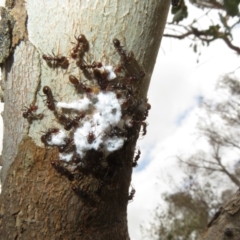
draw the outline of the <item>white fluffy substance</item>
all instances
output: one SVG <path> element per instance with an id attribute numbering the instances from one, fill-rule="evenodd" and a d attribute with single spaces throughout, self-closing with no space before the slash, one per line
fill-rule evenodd
<path id="1" fill-rule="evenodd" d="M 117 77 L 113 69 L 113 66 L 109 66 L 111 65 L 107 66 L 104 65 L 100 68 L 98 68 L 99 70 L 102 74 L 106 74 L 107 73 L 106 79 L 109 81 L 110 81 L 116 78 Z"/>
<path id="2" fill-rule="evenodd" d="M 92 96 L 89 100 L 85 94 L 83 99 L 78 100 L 71 103 L 64 103 L 62 102 L 57 104 L 58 107 L 73 109 L 77 110 L 82 111 L 88 110 L 89 114 L 88 118 L 82 119 L 81 126 L 76 129 L 73 136 L 74 143 L 76 147 L 76 151 L 80 157 L 84 157 L 86 151 L 93 149 L 103 151 L 106 157 L 110 153 L 119 149 L 123 146 L 125 138 L 120 136 L 109 136 L 108 132 L 113 128 L 117 126 L 121 129 L 124 123 L 122 119 L 121 106 L 114 92 L 100 92 L 99 94 Z M 61 160 L 69 161 L 70 156 L 68 157 L 62 154 L 60 155 Z M 94 98 L 94 101 L 90 100 Z"/>
<path id="3" fill-rule="evenodd" d="M 57 107 L 61 108 L 72 109 L 85 111 L 85 110 L 89 109 L 90 105 L 92 104 L 90 100 L 89 100 L 85 95 L 83 99 L 80 99 L 76 101 L 70 102 L 72 103 L 59 102 L 57 103 Z"/>
<path id="4" fill-rule="evenodd" d="M 122 124 L 121 119 L 122 114 L 121 113 L 121 107 L 115 93 L 111 92 L 100 92 L 97 96 L 97 100 L 94 105 L 94 113 L 92 116 L 91 121 L 85 122 L 82 126 L 78 128 L 74 134 L 74 141 L 76 146 L 76 150 L 80 157 L 83 157 L 86 151 L 91 149 L 100 150 L 104 150 L 105 154 L 106 155 L 121 148 L 123 146 L 124 140 L 122 137 L 115 137 L 111 139 L 107 136 L 106 132 L 112 129 L 111 128 Z M 94 134 L 94 141 L 88 141 L 89 134 Z"/>
<path id="5" fill-rule="evenodd" d="M 104 150 L 108 152 L 112 152 L 117 150 L 121 148 L 122 147 L 124 143 L 124 139 L 122 138 L 120 138 L 116 136 L 112 137 L 114 138 L 109 138 L 105 139 L 104 144 Z"/>
<path id="6" fill-rule="evenodd" d="M 132 118 L 131 119 L 128 115 L 126 118 L 125 116 L 125 122 L 126 126 L 131 127 L 133 127 Z"/>
<path id="7" fill-rule="evenodd" d="M 103 66 L 104 70 L 108 73 L 107 80 L 110 81 L 116 78 L 116 75 L 114 71 L 113 70 L 113 66 Z"/>
<path id="8" fill-rule="evenodd" d="M 51 140 L 49 141 L 48 142 L 49 145 L 58 145 L 56 146 L 64 145 L 65 143 L 64 139 L 66 138 L 66 135 L 64 131 L 63 130 L 59 130 L 59 132 L 55 134 L 52 134 L 51 136 Z"/>
<path id="9" fill-rule="evenodd" d="M 73 153 L 63 154 L 65 153 L 60 153 L 59 156 L 60 160 L 68 162 L 71 161 L 72 157 L 73 157 Z"/>

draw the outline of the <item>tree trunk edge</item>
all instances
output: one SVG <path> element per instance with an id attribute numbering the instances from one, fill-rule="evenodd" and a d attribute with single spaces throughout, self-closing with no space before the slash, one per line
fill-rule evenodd
<path id="1" fill-rule="evenodd" d="M 84 240 L 91 239 L 106 240 L 110 239 L 121 240 L 129 239 L 127 225 L 127 218 L 126 208 L 129 196 L 128 190 L 131 179 L 132 164 L 135 142 L 131 140 L 129 144 L 129 148 L 119 153 L 123 153 L 126 163 L 124 169 L 127 176 L 119 189 L 117 200 L 112 202 L 107 207 L 107 203 L 111 197 L 111 190 L 109 195 L 105 195 L 103 201 L 95 207 L 90 207 L 72 191 L 71 186 L 66 180 L 66 177 L 57 173 L 50 163 L 52 159 L 57 159 L 57 154 L 55 149 L 41 149 L 39 132 L 44 131 L 51 125 L 45 124 L 41 124 L 46 128 L 42 129 L 35 129 L 35 135 L 30 133 L 28 138 L 23 132 L 18 143 L 13 145 L 17 150 L 13 157 L 8 158 L 14 162 L 10 166 L 9 171 L 6 166 L 6 181 L 4 182 L 2 194 L 0 198 L 1 204 L 0 219 L 1 223 L 0 230 L 0 239 L 50 239 L 80 239 Z M 151 3 L 156 5 L 155 11 L 161 11 L 161 6 L 165 8 L 162 14 L 155 16 L 156 21 L 152 24 L 153 34 L 148 34 L 150 27 L 145 27 L 145 31 L 139 26 L 143 25 L 142 20 L 143 18 L 146 24 L 153 12 L 146 9 L 137 1 L 132 1 L 136 6 L 137 9 L 130 8 L 126 15 L 121 14 L 115 15 L 113 20 L 116 24 L 113 31 L 106 37 L 119 37 L 127 51 L 136 46 L 138 50 L 133 52 L 137 54 L 136 60 L 140 58 L 143 66 L 143 62 L 147 62 L 145 68 L 147 75 L 146 80 L 143 85 L 142 92 L 144 96 L 147 91 L 149 81 L 157 53 L 156 46 L 159 46 L 164 24 L 164 20 L 167 14 L 166 9 L 170 3 L 163 1 Z M 23 71 L 28 77 L 20 76 L 16 70 L 11 78 L 8 74 L 4 80 L 6 84 L 5 92 L 12 96 L 18 96 L 18 94 L 13 94 L 15 89 L 18 92 L 21 87 L 20 81 L 15 81 L 19 86 L 10 83 L 18 77 L 23 81 L 27 79 L 33 80 L 27 69 L 31 69 L 30 65 L 25 62 L 32 59 L 23 51 L 20 59 L 24 59 L 22 66 Z M 15 102 L 8 98 L 13 104 L 6 110 L 9 112 L 19 110 L 17 113 L 18 117 L 5 117 L 6 121 L 6 129 L 12 130 L 11 134 L 5 134 L 6 138 L 11 142 L 12 135 L 17 135 L 15 129 L 16 125 L 12 128 L 8 126 L 9 119 L 13 122 L 23 118 L 21 110 L 25 104 L 27 105 L 32 103 L 30 96 L 26 94 L 27 102 L 18 97 L 22 101 L 17 108 Z M 42 41 L 51 43 L 45 39 L 51 35 L 41 33 L 40 36 L 44 36 L 40 42 L 35 43 L 37 36 L 28 29 L 29 37 L 39 54 L 38 59 L 40 63 L 44 62 L 41 57 L 41 53 L 49 53 L 51 45 L 42 46 Z M 134 35 L 128 25 L 117 26 L 123 20 L 122 16 L 129 16 L 136 15 L 136 10 L 140 13 L 140 20 L 138 26 L 139 31 Z M 43 75 L 39 74 L 41 77 L 41 83 L 39 86 L 54 85 L 52 78 L 44 79 Z M 98 37 L 97 41 L 106 40 L 105 35 L 96 32 L 91 34 L 94 43 L 94 33 Z M 98 208 L 102 208 L 101 216 L 94 219 Z M 84 222 L 83 227 L 78 217 L 81 215 Z M 121 208 L 121 211 L 116 210 L 112 212 L 116 206 Z M 54 36 L 51 40 L 58 42 L 58 38 Z M 14 66 L 17 62 L 16 59 L 15 50 L 14 55 Z M 28 15 L 27 22 L 27 26 L 29 27 L 30 18 Z M 68 211 L 63 211 L 62 205 L 68 208 Z M 45 22 L 42 16 L 39 23 Z M 7 151 L 12 152 L 13 148 L 9 147 Z M 73 47 L 70 43 L 67 49 L 71 49 Z M 39 64 L 37 63 L 36 71 L 39 71 Z M 37 92 L 42 94 L 42 88 Z M 71 224 L 67 223 L 66 219 L 70 220 Z M 86 33 L 86 26 L 82 33 Z M 149 44 L 149 37 L 153 45 Z M 77 12 L 78 15 L 82 16 L 81 12 Z M 37 147 L 35 142 L 40 141 Z M 48 216 L 47 221 L 43 216 Z M 129 42 L 131 46 L 126 47 Z M 96 9 L 91 8 L 90 12 Z M 49 32 L 54 32 L 51 28 Z M 22 41 L 17 47 L 21 46 Z M 79 21 L 73 21 L 74 24 Z M 88 16 L 93 16 L 92 13 Z M 62 1 L 55 1 L 59 3 Z M 122 177 L 124 180 L 124 173 Z M 76 207 L 77 204 L 81 206 Z"/>
<path id="2" fill-rule="evenodd" d="M 202 240 L 224 240 L 228 239 L 239 240 L 240 238 L 240 205 L 240 189 L 238 189 L 236 193 L 224 204 L 214 216 L 212 220 L 209 222 L 207 231 L 204 234 L 201 239 Z"/>

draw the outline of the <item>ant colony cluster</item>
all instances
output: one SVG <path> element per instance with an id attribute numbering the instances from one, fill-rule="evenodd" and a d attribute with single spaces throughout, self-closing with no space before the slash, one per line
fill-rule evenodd
<path id="1" fill-rule="evenodd" d="M 90 81 L 91 85 L 86 85 L 79 77 L 69 74 L 69 81 L 72 85 L 79 96 L 79 98 L 71 102 L 57 102 L 54 97 L 50 86 L 44 86 L 42 90 L 46 98 L 46 105 L 50 111 L 52 111 L 58 123 L 62 125 L 62 129 L 58 128 L 50 128 L 41 136 L 41 140 L 44 145 L 48 147 L 57 147 L 59 152 L 59 159 L 51 161 L 52 166 L 61 174 L 65 176 L 71 181 L 78 179 L 80 175 L 87 174 L 91 174 L 98 179 L 99 186 L 95 193 L 100 193 L 102 188 L 106 183 L 105 179 L 113 177 L 115 170 L 121 168 L 123 163 L 115 163 L 107 157 L 138 137 L 140 128 L 142 127 L 141 135 L 145 136 L 147 125 L 146 120 L 150 106 L 146 99 L 141 99 L 139 95 L 138 87 L 145 76 L 145 72 L 138 70 L 133 71 L 128 69 L 138 69 L 131 66 L 134 59 L 134 54 L 125 50 L 118 39 L 113 39 L 113 46 L 120 57 L 120 63 L 116 66 L 105 66 L 100 62 L 94 62 L 88 65 L 84 59 L 85 52 L 89 51 L 89 44 L 85 36 L 82 34 L 76 38 L 76 42 L 71 50 L 69 57 L 43 54 L 42 58 L 50 68 L 56 69 L 57 68 L 68 69 L 69 65 L 69 59 L 72 59 L 83 74 L 90 76 Z M 42 119 L 44 114 L 36 114 L 37 106 L 31 104 L 28 108 L 24 109 L 23 116 L 29 121 Z M 88 194 L 72 183 L 72 190 L 83 198 Z M 142 151 L 138 150 L 132 162 L 132 167 L 136 167 Z M 132 189 L 127 198 L 130 201 L 133 197 L 136 189 Z"/>

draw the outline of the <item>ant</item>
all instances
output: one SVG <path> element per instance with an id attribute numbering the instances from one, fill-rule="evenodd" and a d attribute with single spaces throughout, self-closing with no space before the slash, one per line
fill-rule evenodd
<path id="1" fill-rule="evenodd" d="M 69 81 L 75 86 L 76 90 L 80 92 L 83 91 L 87 93 L 91 93 L 93 92 L 92 88 L 88 87 L 85 85 L 79 80 L 74 76 L 72 75 L 69 76 Z"/>
<path id="2" fill-rule="evenodd" d="M 134 76 L 131 76 L 126 79 L 129 84 L 130 84 L 137 81 L 138 80 L 143 79 L 146 75 L 147 74 L 143 71 L 142 71 L 138 72 L 139 73 L 132 75 Z"/>
<path id="3" fill-rule="evenodd" d="M 148 103 L 146 103 L 146 107 L 148 111 L 149 110 L 151 109 L 151 105 Z"/>
<path id="4" fill-rule="evenodd" d="M 51 165 L 55 168 L 56 171 L 62 175 L 66 176 L 68 179 L 68 180 L 72 181 L 74 179 L 74 175 L 67 169 L 58 162 L 60 161 L 51 161 Z"/>
<path id="5" fill-rule="evenodd" d="M 142 136 L 145 136 L 147 132 L 146 127 L 147 129 L 147 123 L 143 121 L 142 120 L 141 124 L 143 128 L 143 131 Z"/>
<path id="6" fill-rule="evenodd" d="M 79 124 L 79 121 L 85 117 L 86 115 L 86 113 L 84 112 L 79 113 L 76 117 L 75 116 L 72 120 L 71 118 L 71 125 L 70 123 L 71 127 L 73 127 L 77 128 Z"/>
<path id="7" fill-rule="evenodd" d="M 25 118 L 27 119 L 31 122 L 33 120 L 43 119 L 41 118 L 43 118 L 43 114 L 37 114 L 32 112 L 36 112 L 38 108 L 36 105 L 30 104 L 30 106 L 28 107 L 24 107 L 23 111 L 24 109 L 24 111 L 22 115 L 24 119 Z"/>
<path id="8" fill-rule="evenodd" d="M 93 63 L 89 65 L 85 64 L 86 65 L 82 64 L 80 65 L 80 69 L 83 70 L 88 69 L 101 68 L 103 66 L 101 62 L 96 62 L 94 61 Z"/>
<path id="9" fill-rule="evenodd" d="M 111 138 L 115 136 L 120 137 L 118 136 L 122 137 L 126 135 L 126 132 L 117 126 L 113 127 L 110 125 L 111 129 L 108 133 L 104 133 L 108 136 L 111 137 Z"/>
<path id="10" fill-rule="evenodd" d="M 115 48 L 119 54 L 121 58 L 122 63 L 125 65 L 129 63 L 134 57 L 134 54 L 131 50 L 127 55 L 127 53 L 123 48 L 121 45 L 120 41 L 116 38 L 113 39 L 113 44 Z"/>
<path id="11" fill-rule="evenodd" d="M 141 153 L 140 149 L 139 148 L 136 156 L 135 155 L 132 165 L 132 167 L 136 167 L 138 165 L 137 162 L 139 160 Z"/>
<path id="12" fill-rule="evenodd" d="M 63 125 L 65 130 L 69 131 L 73 127 L 77 128 L 79 124 L 79 121 L 84 118 L 86 114 L 83 112 L 81 113 L 77 116 L 73 118 L 69 118 L 64 114 L 56 114 L 57 120 L 58 118 L 59 123 Z"/>
<path id="13" fill-rule="evenodd" d="M 89 45 L 87 40 L 85 36 L 86 35 L 80 34 L 78 37 L 74 36 L 77 41 L 77 42 L 73 48 L 72 47 L 71 53 L 71 57 L 74 59 L 79 58 L 77 57 L 81 58 L 81 56 L 83 53 L 88 51 L 89 49 Z"/>
<path id="14" fill-rule="evenodd" d="M 71 138 L 67 138 L 63 141 L 65 141 L 65 145 L 62 145 L 58 147 L 60 153 L 65 152 L 63 153 L 68 153 L 73 152 L 76 148 L 76 147 L 73 143 L 73 139 Z"/>
<path id="15" fill-rule="evenodd" d="M 121 104 L 122 111 L 124 111 L 130 115 L 133 113 L 129 110 L 133 108 L 133 100 L 129 98 L 130 99 L 128 99 Z M 125 115 L 124 113 L 123 115 Z M 135 108 L 135 105 L 134 106 Z"/>
<path id="16" fill-rule="evenodd" d="M 123 68 L 121 64 L 120 64 L 116 65 L 116 66 L 114 70 L 115 73 L 119 73 L 122 72 Z"/>
<path id="17" fill-rule="evenodd" d="M 107 87 L 107 90 L 113 90 L 111 89 L 120 90 L 125 90 L 126 89 L 126 85 L 123 83 L 118 82 L 118 83 L 109 84 Z"/>
<path id="18" fill-rule="evenodd" d="M 93 132 L 91 130 L 87 136 L 87 140 L 89 144 L 92 144 L 96 138 Z"/>
<path id="19" fill-rule="evenodd" d="M 60 132 L 59 131 L 59 129 L 57 128 L 49 128 L 45 134 L 41 136 L 41 140 L 44 144 L 44 145 L 48 146 L 49 145 L 48 142 L 49 141 L 51 140 L 51 134 L 56 133 Z"/>
<path id="20" fill-rule="evenodd" d="M 146 119 L 148 116 L 149 110 L 151 109 L 151 105 L 148 103 L 146 103 L 146 107 L 144 111 L 142 121 L 146 120 Z"/>
<path id="21" fill-rule="evenodd" d="M 66 127 L 70 128 L 71 130 L 72 127 L 77 128 L 79 125 L 79 121 L 84 118 L 86 114 L 84 113 L 80 113 L 79 115 L 72 119 L 71 118 L 71 123 L 70 121 Z"/>
<path id="22" fill-rule="evenodd" d="M 64 129 L 67 130 L 69 130 L 65 128 L 65 125 L 67 125 L 67 123 L 69 120 L 69 118 L 64 114 L 60 114 L 57 112 L 55 112 L 55 115 L 58 120 L 59 123 L 63 125 L 64 125 Z"/>
<path id="23" fill-rule="evenodd" d="M 47 97 L 46 104 L 49 109 L 49 110 L 54 111 L 55 111 L 55 100 L 53 96 L 52 92 L 49 86 L 44 86 L 43 88 L 43 92 Z"/>
<path id="24" fill-rule="evenodd" d="M 111 83 L 110 88 L 122 91 L 123 94 L 124 92 L 125 97 L 127 100 L 128 102 L 128 100 L 133 98 L 135 93 L 137 92 L 133 89 L 133 88 L 131 84 L 127 83 L 128 84 L 122 83 L 118 83 L 116 84 L 112 84 Z M 126 102 L 124 105 L 128 105 Z"/>
<path id="25" fill-rule="evenodd" d="M 56 56 L 53 52 L 53 56 L 45 54 L 42 55 L 42 57 L 46 62 L 49 67 L 54 68 L 60 67 L 64 69 L 67 69 L 69 65 L 69 61 L 68 61 L 67 57 L 63 56 Z"/>
<path id="26" fill-rule="evenodd" d="M 128 196 L 128 201 L 133 200 L 133 198 L 136 192 L 136 191 L 132 186 L 132 189 L 129 195 Z"/>
<path id="27" fill-rule="evenodd" d="M 130 123 L 132 124 L 136 123 L 140 123 L 140 124 L 142 127 L 142 136 L 145 136 L 147 132 L 147 128 L 148 124 L 144 121 L 131 120 Z"/>
<path id="28" fill-rule="evenodd" d="M 75 155 L 74 157 L 73 155 L 72 162 L 77 164 L 83 161 L 82 160 L 80 157 Z"/>
<path id="29" fill-rule="evenodd" d="M 96 79 L 99 86 L 101 90 L 106 90 L 106 89 L 108 86 L 107 82 L 108 82 L 106 78 L 107 77 L 107 73 L 105 71 L 101 72 L 100 70 L 96 69 L 94 69 L 93 72 L 93 74 L 95 78 Z"/>

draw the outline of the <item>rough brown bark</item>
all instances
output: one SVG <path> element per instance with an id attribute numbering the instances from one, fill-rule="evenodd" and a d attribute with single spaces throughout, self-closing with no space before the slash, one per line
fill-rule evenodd
<path id="1" fill-rule="evenodd" d="M 27 136 L 20 144 L 18 153 L 14 162 L 11 167 L 2 192 L 1 205 L 1 230 L 1 239 L 97 239 L 128 239 L 128 234 L 126 216 L 126 210 L 128 199 L 128 189 L 131 176 L 131 163 L 126 155 L 129 150 L 127 147 L 118 152 L 118 156 L 124 160 L 124 167 L 116 173 L 110 184 L 104 187 L 103 191 L 99 194 L 95 193 L 97 191 L 99 182 L 91 176 L 83 175 L 79 176 L 79 180 L 69 181 L 63 176 L 59 174 L 51 167 L 50 163 L 52 159 L 57 158 L 58 154 L 56 149 L 50 150 L 39 147 Z M 76 185 L 82 189 L 87 190 L 90 194 L 85 198 L 81 198 L 72 191 L 71 186 Z"/>
<path id="2" fill-rule="evenodd" d="M 72 180 L 56 172 L 49 162 L 58 158 L 58 152 L 56 148 L 48 149 L 40 142 L 41 132 L 51 127 L 59 127 L 52 112 L 47 109 L 42 98 L 42 87 L 47 85 L 52 88 L 57 99 L 69 101 L 76 98 L 76 93 L 69 83 L 68 76 L 74 72 L 74 67 L 65 71 L 48 68 L 42 58 L 42 53 L 51 54 L 52 49 L 55 53 L 67 55 L 73 46 L 71 41 L 75 41 L 74 36 L 84 32 L 89 41 L 90 51 L 88 58 L 89 63 L 94 60 L 114 64 L 118 62 L 118 58 L 112 46 L 112 38 L 118 37 L 127 50 L 133 50 L 137 65 L 146 72 L 146 77 L 139 88 L 143 99 L 146 94 L 159 46 L 169 5 L 167 1 L 151 1 L 147 2 L 131 1 L 59 1 L 45 1 L 33 0 L 27 2 L 27 7 L 20 1 L 7 1 L 9 14 L 6 21 L 9 25 L 11 32 L 4 35 L 11 38 L 12 48 L 12 53 L 2 65 L 3 79 L 1 86 L 4 91 L 5 108 L 3 113 L 4 129 L 3 152 L 2 156 L 3 168 L 2 178 L 3 182 L 2 193 L 0 197 L 1 204 L 0 219 L 0 239 L 94 239 L 104 240 L 113 239 L 129 239 L 127 225 L 127 214 L 128 194 L 131 178 L 134 149 L 137 136 L 125 143 L 122 149 L 115 152 L 109 158 L 122 163 L 122 167 L 116 168 L 111 178 L 78 173 Z M 30 124 L 22 116 L 22 108 L 32 103 L 36 104 L 45 117 L 40 121 L 34 121 Z M 79 196 L 72 191 L 73 186 L 83 189 L 87 195 Z M 101 192 L 98 191 L 102 179 L 106 181 Z"/>
<path id="3" fill-rule="evenodd" d="M 240 190 L 238 190 L 235 194 L 235 195 L 230 198 L 230 200 L 225 203 L 214 216 L 212 220 L 209 222 L 207 231 L 205 233 L 201 239 L 206 240 L 225 240 L 229 239 L 236 240 L 240 239 L 240 206 Z"/>

